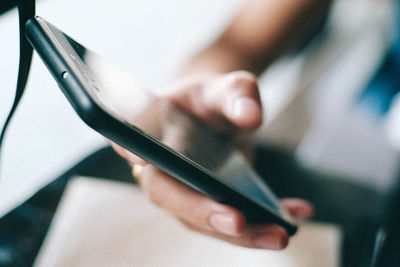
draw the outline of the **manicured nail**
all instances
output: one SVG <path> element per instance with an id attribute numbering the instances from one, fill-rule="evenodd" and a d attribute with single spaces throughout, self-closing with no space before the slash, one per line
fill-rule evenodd
<path id="1" fill-rule="evenodd" d="M 248 114 L 252 114 L 253 110 L 258 110 L 259 106 L 257 102 L 253 99 L 248 97 L 238 97 L 233 100 L 232 105 L 232 111 L 234 116 L 239 118 L 242 117 L 246 116 L 246 112 Z"/>
<path id="2" fill-rule="evenodd" d="M 299 220 L 303 220 L 308 218 L 309 216 L 310 218 L 310 212 L 308 210 L 304 210 L 298 209 L 300 210 L 295 210 L 290 212 L 291 215 L 294 219 Z"/>
<path id="3" fill-rule="evenodd" d="M 256 247 L 261 248 L 267 249 L 280 250 L 284 248 L 288 245 L 288 237 L 284 235 L 280 235 L 279 233 L 271 232 L 270 233 L 266 232 L 268 233 L 263 233 L 256 237 L 253 241 Z"/>
<path id="4" fill-rule="evenodd" d="M 228 214 L 215 214 L 211 216 L 209 221 L 213 228 L 219 232 L 229 235 L 231 235 L 236 236 L 237 234 L 233 216 L 232 216 Z"/>

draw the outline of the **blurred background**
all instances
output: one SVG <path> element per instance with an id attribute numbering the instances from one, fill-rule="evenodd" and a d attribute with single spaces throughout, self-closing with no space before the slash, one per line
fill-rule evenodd
<path id="1" fill-rule="evenodd" d="M 272 65 L 260 78 L 261 95 L 265 106 L 266 120 L 256 136 L 259 143 L 291 154 L 300 165 L 315 172 L 367 188 L 378 194 L 386 192 L 392 187 L 398 174 L 398 167 L 400 140 L 400 105 L 396 91 L 386 95 L 384 103 L 377 101 L 372 89 L 368 90 L 372 78 L 380 67 L 393 40 L 396 14 L 395 1 L 385 0 L 336 0 L 324 29 L 301 52 L 285 56 Z M 159 0 L 114 1 L 94 0 L 79 1 L 37 0 L 37 14 L 61 29 L 79 42 L 130 73 L 148 89 L 156 91 L 168 82 L 190 56 L 210 42 L 224 29 L 241 4 L 240 0 L 163 1 Z M 85 125 L 74 112 L 39 58 L 35 55 L 26 93 L 9 130 L 2 153 L 0 188 L 0 214 L 4 214 L 90 153 L 106 145 L 105 140 Z M 17 75 L 19 46 L 18 39 L 18 17 L 15 9 L 0 16 L 0 88 L 0 118 L 4 119 L 13 98 Z M 132 92 L 131 97 L 120 100 L 134 106 L 142 100 Z"/>

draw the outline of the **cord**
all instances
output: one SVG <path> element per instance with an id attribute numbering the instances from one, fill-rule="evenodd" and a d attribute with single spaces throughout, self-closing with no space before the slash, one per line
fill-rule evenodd
<path id="1" fill-rule="evenodd" d="M 20 51 L 19 66 L 17 83 L 15 97 L 12 106 L 1 131 L 0 138 L 0 163 L 1 161 L 1 150 L 9 124 L 23 95 L 26 85 L 29 74 L 32 58 L 33 53 L 33 49 L 26 38 L 25 33 L 25 25 L 28 20 L 34 16 L 35 12 L 35 0 L 19 0 L 18 4 L 19 22 L 20 38 Z"/>

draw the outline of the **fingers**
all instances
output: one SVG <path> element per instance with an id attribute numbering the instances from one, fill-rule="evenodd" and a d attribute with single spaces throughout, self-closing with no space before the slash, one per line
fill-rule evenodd
<path id="1" fill-rule="evenodd" d="M 127 161 L 130 166 L 133 166 L 134 164 L 145 165 L 147 164 L 147 162 L 141 158 L 122 147 L 111 141 L 109 141 L 112 147 L 116 152 L 116 153 L 122 157 Z"/>
<path id="2" fill-rule="evenodd" d="M 311 217 L 313 215 L 314 211 L 313 207 L 309 202 L 299 199 L 291 198 L 287 198 L 289 199 L 283 199 L 282 201 L 282 205 L 288 210 L 290 214 L 294 219 L 301 220 L 307 219 Z"/>
<path id="3" fill-rule="evenodd" d="M 223 115 L 231 122 L 239 128 L 252 129 L 261 125 L 262 121 L 262 109 L 256 77 L 251 73 L 243 71 L 238 71 L 222 76 L 218 82 L 213 86 L 217 86 L 220 88 L 213 90 L 208 90 L 204 93 L 211 95 L 206 97 L 207 99 L 215 97 L 214 101 L 210 101 L 216 110 L 220 110 Z"/>
<path id="4" fill-rule="evenodd" d="M 231 236 L 223 234 L 218 232 L 205 230 L 184 221 L 182 222 L 188 229 L 231 243 L 237 245 L 250 248 L 254 248 L 275 250 L 279 250 L 283 249 L 287 246 L 289 242 L 289 238 L 285 230 L 281 227 L 276 225 L 256 226 L 247 226 L 244 232 L 241 236 Z"/>
<path id="5" fill-rule="evenodd" d="M 142 187 L 152 202 L 183 220 L 203 230 L 214 231 L 222 233 L 226 235 L 235 236 L 239 236 L 243 233 L 245 226 L 245 220 L 243 215 L 237 210 L 232 207 L 221 204 L 195 191 L 183 184 L 177 181 L 158 169 L 148 164 L 143 170 L 139 181 Z"/>
<path id="6" fill-rule="evenodd" d="M 253 248 L 273 249 L 277 250 L 285 248 L 288 243 L 288 235 L 282 227 L 275 225 L 269 225 L 251 226 L 246 224 L 243 214 L 236 209 L 219 203 L 195 191 L 164 173 L 151 165 L 147 165 L 143 170 L 139 179 L 143 189 L 153 203 L 177 216 L 189 229 L 238 245 Z"/>
<path id="7" fill-rule="evenodd" d="M 204 77 L 198 78 L 186 79 L 176 84 L 172 85 L 171 93 L 168 98 L 202 120 L 218 128 L 222 125 L 225 126 L 226 122 L 237 128 L 244 129 L 253 129 L 261 125 L 262 121 L 262 109 L 257 82 L 257 78 L 251 73 L 244 71 L 236 71 L 228 74 L 205 78 Z"/>

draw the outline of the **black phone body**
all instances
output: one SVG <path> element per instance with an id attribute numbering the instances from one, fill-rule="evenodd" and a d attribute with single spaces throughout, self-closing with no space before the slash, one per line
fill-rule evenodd
<path id="1" fill-rule="evenodd" d="M 285 228 L 290 236 L 297 231 L 297 226 L 293 224 L 275 196 L 250 168 L 245 165 L 237 152 L 231 157 L 227 165 L 234 166 L 238 161 L 240 166 L 232 169 L 222 168 L 217 171 L 207 168 L 207 163 L 203 164 L 171 148 L 144 131 L 128 122 L 104 104 L 103 87 L 90 67 L 89 59 L 96 56 L 94 54 L 40 17 L 36 17 L 26 23 L 26 33 L 28 39 L 47 67 L 57 82 L 62 91 L 81 119 L 89 126 L 104 136 L 130 151 L 174 177 L 185 184 L 219 202 L 238 208 L 244 215 L 248 223 L 255 224 L 277 224 Z M 236 179 L 230 180 L 235 175 Z"/>

